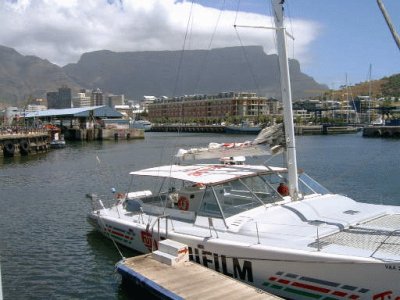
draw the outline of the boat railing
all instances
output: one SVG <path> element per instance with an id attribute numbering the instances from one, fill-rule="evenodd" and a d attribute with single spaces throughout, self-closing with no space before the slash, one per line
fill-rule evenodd
<path id="1" fill-rule="evenodd" d="M 158 245 L 158 241 L 159 242 L 161 238 L 160 229 L 160 223 L 162 219 L 165 219 L 165 239 L 169 238 L 168 237 L 168 223 L 169 215 L 163 214 L 165 215 L 159 215 L 153 223 L 150 228 L 151 228 L 151 233 L 152 241 L 151 246 L 152 244 L 151 252 L 153 252 L 154 248 L 154 244 Z M 154 238 L 154 227 L 157 223 L 157 239 Z"/>

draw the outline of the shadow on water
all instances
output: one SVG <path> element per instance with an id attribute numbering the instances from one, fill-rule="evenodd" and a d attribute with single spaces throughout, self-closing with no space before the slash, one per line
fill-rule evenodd
<path id="1" fill-rule="evenodd" d="M 120 251 L 124 257 L 132 257 L 142 254 L 133 250 L 120 245 L 118 245 L 119 252 L 111 240 L 105 239 L 103 235 L 97 231 L 91 231 L 86 236 L 88 244 L 92 251 L 95 258 L 96 263 L 114 265 L 121 260 Z M 115 278 L 113 284 L 117 294 L 117 299 L 123 300 L 134 299 L 145 299 L 152 300 L 159 299 L 142 287 L 137 285 L 134 281 L 124 279 L 115 271 L 111 276 Z"/>

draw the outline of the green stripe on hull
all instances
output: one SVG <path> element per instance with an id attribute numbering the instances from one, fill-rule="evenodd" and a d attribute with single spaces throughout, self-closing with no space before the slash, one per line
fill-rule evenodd
<path id="1" fill-rule="evenodd" d="M 299 290 L 291 288 L 287 287 L 289 288 L 285 288 L 284 290 L 289 292 L 292 293 L 299 295 L 308 297 L 314 299 L 319 299 L 323 296 L 321 295 L 315 294 Z"/>

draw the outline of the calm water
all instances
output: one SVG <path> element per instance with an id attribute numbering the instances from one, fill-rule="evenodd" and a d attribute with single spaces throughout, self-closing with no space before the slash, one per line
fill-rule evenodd
<path id="1" fill-rule="evenodd" d="M 251 140 L 255 136 L 226 136 L 218 134 L 181 134 L 179 138 L 176 133 L 148 133 L 145 140 L 110 142 L 76 143 L 65 148 L 29 158 L 0 159 L 0 253 L 4 299 L 129 299 L 133 296 L 120 286 L 119 276 L 114 273 L 114 264 L 121 258 L 112 243 L 93 231 L 84 218 L 90 209 L 89 201 L 85 198 L 85 193 L 96 192 L 101 195 L 108 195 L 112 186 L 123 191 L 129 184 L 129 171 L 170 162 L 170 157 L 179 147 L 202 146 L 211 141 L 219 142 Z M 306 136 L 297 138 L 298 166 L 331 190 L 366 202 L 395 204 L 400 205 L 400 189 L 398 184 L 400 176 L 400 140 L 370 139 L 363 138 L 359 135 L 340 135 L 336 136 Z M 124 256 L 128 257 L 136 254 L 122 248 Z M 255 162 L 263 162 L 259 157 Z"/>

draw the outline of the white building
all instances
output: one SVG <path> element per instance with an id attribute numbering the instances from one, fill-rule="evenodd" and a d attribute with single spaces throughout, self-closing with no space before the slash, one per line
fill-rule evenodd
<path id="1" fill-rule="evenodd" d="M 125 104 L 125 98 L 123 94 L 119 95 L 115 95 L 111 94 L 106 97 L 106 102 L 105 104 L 112 108 L 116 107 L 117 106 L 121 106 Z"/>
<path id="2" fill-rule="evenodd" d="M 81 93 L 77 93 L 77 95 L 72 98 L 73 106 L 75 108 L 86 107 L 91 106 L 91 97 L 89 96 L 84 92 L 79 92 Z"/>

